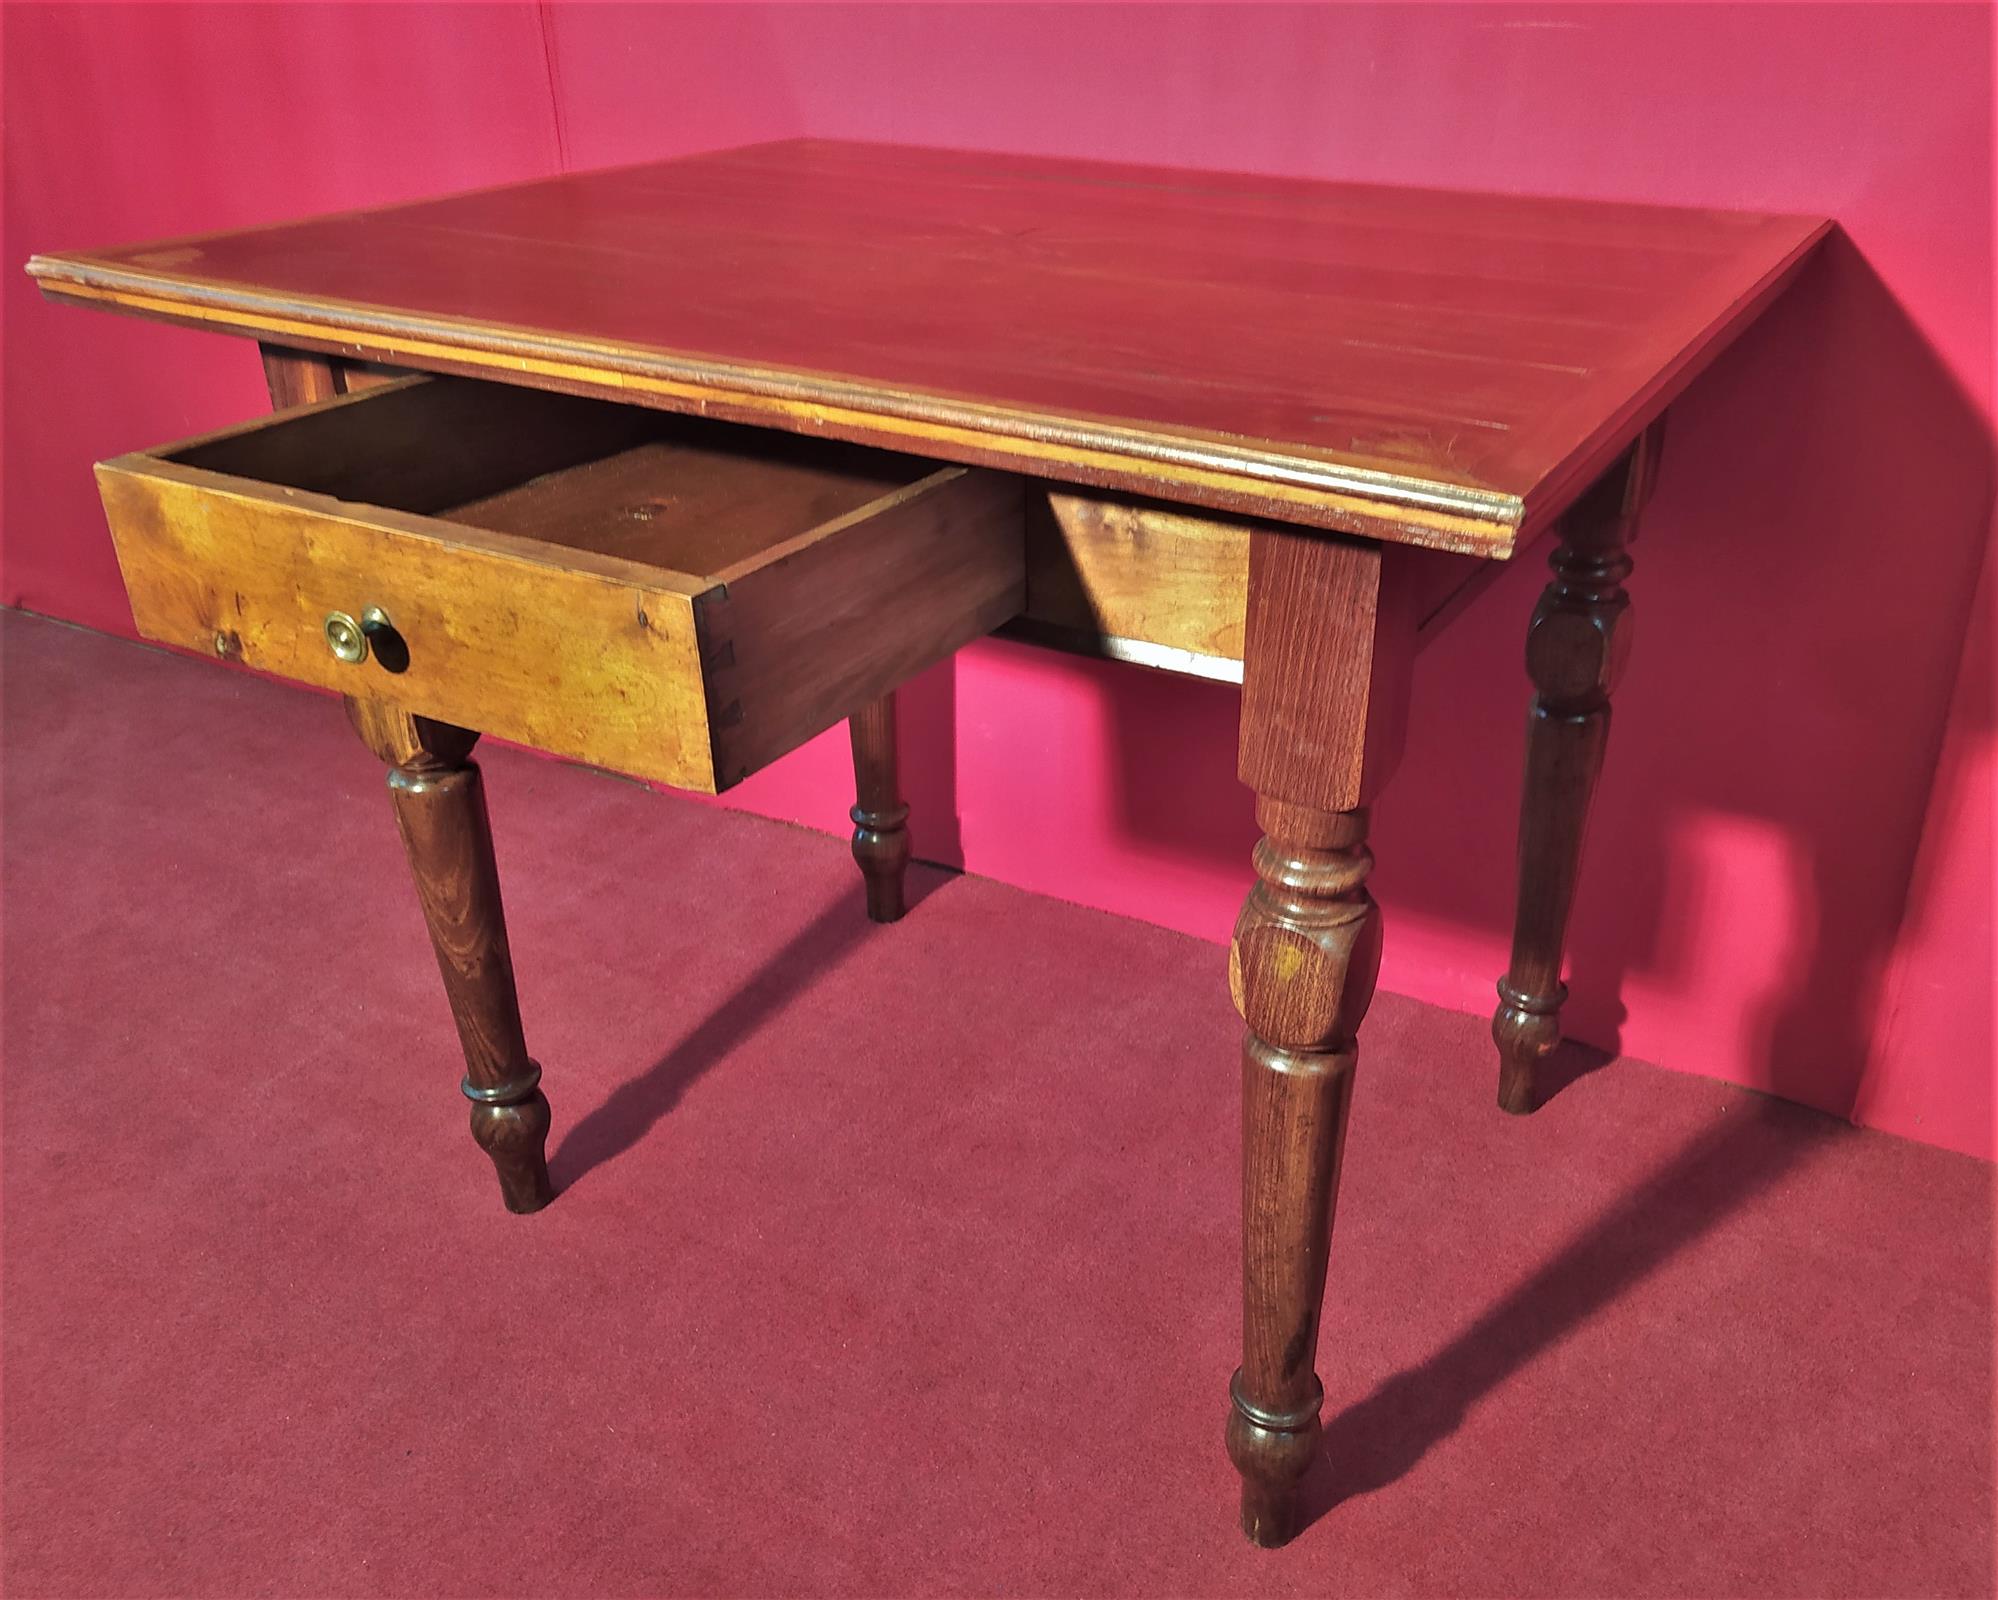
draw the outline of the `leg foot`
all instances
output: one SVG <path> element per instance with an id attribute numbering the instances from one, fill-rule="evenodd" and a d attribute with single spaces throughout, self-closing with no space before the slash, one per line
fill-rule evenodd
<path id="1" fill-rule="evenodd" d="M 1260 1412 L 1242 1394 L 1239 1368 L 1230 1383 L 1231 1405 L 1226 1437 L 1229 1456 L 1242 1477 L 1241 1528 L 1251 1542 L 1266 1548 L 1277 1548 L 1293 1539 L 1303 1526 L 1299 1486 L 1319 1450 L 1321 1390 L 1304 1411 L 1280 1417 Z"/>
<path id="2" fill-rule="evenodd" d="M 1508 1114 L 1525 1115 L 1535 1108 L 1537 1068 L 1561 1041 L 1558 1010 L 1567 997 L 1566 985 L 1557 983 L 1551 993 L 1538 995 L 1516 990 L 1508 980 L 1501 980 L 1498 986 L 1501 1002 L 1493 1021 L 1493 1037 L 1500 1054 L 1498 1106 Z"/>
<path id="3" fill-rule="evenodd" d="M 553 1194 L 544 1151 L 552 1120 L 550 1104 L 537 1087 L 522 1100 L 504 1105 L 473 1099 L 470 1121 L 473 1138 L 492 1160 L 498 1175 L 504 1203 L 508 1211 L 522 1214 L 535 1212 L 550 1203 Z"/>
<path id="4" fill-rule="evenodd" d="M 349 718 L 374 753 L 388 764 L 391 800 L 462 1046 L 466 1070 L 461 1089 L 472 1103 L 471 1131 L 496 1166 L 505 1206 L 516 1213 L 537 1211 L 553 1197 L 544 1154 L 551 1110 L 539 1089 L 540 1069 L 529 1057 L 523 1035 L 481 774 L 469 757 L 477 733 L 400 712 L 391 706 L 349 699 Z"/>
<path id="5" fill-rule="evenodd" d="M 849 718 L 857 800 L 849 815 L 855 826 L 851 850 L 865 880 L 869 919 L 882 924 L 899 920 L 906 911 L 905 876 L 911 848 L 907 824 L 910 808 L 900 799 L 894 696 L 891 691 Z"/>

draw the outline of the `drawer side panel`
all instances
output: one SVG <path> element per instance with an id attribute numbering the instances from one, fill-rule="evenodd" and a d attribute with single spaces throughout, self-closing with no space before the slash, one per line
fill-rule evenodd
<path id="1" fill-rule="evenodd" d="M 725 788 L 798 746 L 902 682 L 1017 615 L 1025 599 L 1023 487 L 1012 475 L 951 467 L 791 547 L 695 602 L 709 674 L 709 712 L 719 786 Z"/>

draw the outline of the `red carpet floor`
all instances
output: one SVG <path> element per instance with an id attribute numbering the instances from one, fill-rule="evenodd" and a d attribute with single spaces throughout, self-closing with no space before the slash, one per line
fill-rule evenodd
<path id="1" fill-rule="evenodd" d="M 5 625 L 4 1536 L 7 1592 L 32 1595 L 1978 1595 L 1992 1587 L 1991 1169 L 1700 1080 L 1623 1062 L 1576 1078 L 1530 1121 L 1499 1116 L 1483 1023 L 1381 996 L 1367 1026 L 1324 1334 L 1328 1453 L 1310 1483 L 1318 1518 L 1289 1550 L 1258 1554 L 1238 1539 L 1220 1426 L 1237 1337 L 1236 1027 L 1215 946 L 973 879 L 922 873 L 923 900 L 901 926 L 869 927 L 842 843 L 502 750 L 486 762 L 529 1031 L 556 1112 L 554 1206 L 512 1218 L 466 1131 L 452 1035 L 375 768 L 329 700 L 18 616 Z"/>

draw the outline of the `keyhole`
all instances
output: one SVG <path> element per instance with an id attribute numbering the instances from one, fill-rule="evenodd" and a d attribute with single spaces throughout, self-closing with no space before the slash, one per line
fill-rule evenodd
<path id="1" fill-rule="evenodd" d="M 361 619 L 361 629 L 367 640 L 376 661 L 386 671 L 396 675 L 406 671 L 410 663 L 410 652 L 406 641 L 380 607 L 369 607 Z"/>

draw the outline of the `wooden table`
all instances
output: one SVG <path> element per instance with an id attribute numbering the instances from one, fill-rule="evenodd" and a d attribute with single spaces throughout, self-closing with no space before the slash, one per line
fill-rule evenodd
<path id="1" fill-rule="evenodd" d="M 1516 939 L 1495 1022 L 1503 1107 L 1529 1109 L 1534 1066 L 1557 1042 L 1563 935 L 1619 662 L 1629 545 L 1656 468 L 1666 405 L 1780 291 L 1830 226 L 1818 219 L 1386 188 L 812 141 L 780 143 L 268 228 L 30 262 L 48 295 L 259 339 L 277 416 L 100 466 L 100 485 L 142 633 L 336 691 L 381 760 L 463 1045 L 473 1128 L 516 1212 L 546 1205 L 549 1108 L 523 1038 L 478 768 L 467 757 L 481 731 L 692 790 L 720 791 L 845 717 L 851 721 L 858 796 L 854 848 L 877 920 L 900 916 L 908 834 L 895 768 L 893 691 L 899 682 L 996 627 L 1062 648 L 1242 683 L 1239 765 L 1264 833 L 1228 963 L 1243 1045 L 1244 1349 L 1226 1427 L 1252 1540 L 1288 1540 L 1319 1429 L 1318 1322 L 1359 1031 L 1374 986 L 1382 928 L 1368 889 L 1367 810 L 1397 761 L 1413 654 L 1499 564 L 1553 530 L 1552 579 L 1527 629 L 1530 708 Z"/>

